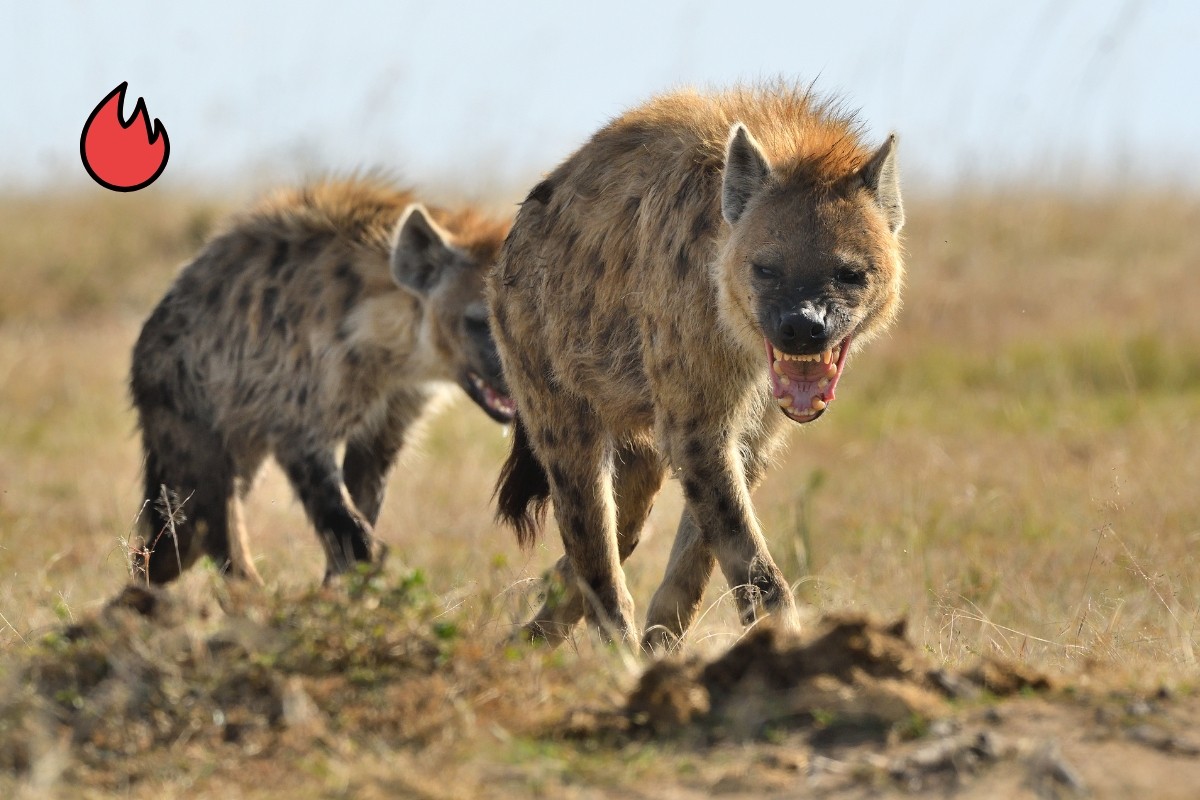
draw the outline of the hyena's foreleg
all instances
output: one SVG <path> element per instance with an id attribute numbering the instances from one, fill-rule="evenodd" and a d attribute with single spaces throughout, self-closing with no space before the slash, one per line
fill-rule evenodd
<path id="1" fill-rule="evenodd" d="M 170 410 L 163 408 L 142 408 L 140 412 L 145 458 L 144 506 L 139 517 L 139 533 L 133 544 L 132 565 L 135 579 L 160 584 L 173 580 L 203 552 L 209 553 L 223 573 L 230 569 L 228 538 L 228 503 L 233 493 L 233 465 L 221 439 L 214 433 Z"/>
<path id="2" fill-rule="evenodd" d="M 749 624 L 755 620 L 760 606 L 790 626 L 796 622 L 795 602 L 788 583 L 770 555 L 764 538 L 751 510 L 748 477 L 757 482 L 762 464 L 748 464 L 727 420 L 686 419 L 679 428 L 668 432 L 673 461 L 680 469 L 686 505 L 664 581 L 654 598 L 647 626 L 659 626 L 672 636 L 680 636 L 694 617 L 715 558 L 734 593 L 742 623 Z M 668 639 L 647 642 L 654 645 L 669 643 Z"/>
<path id="3" fill-rule="evenodd" d="M 228 574 L 232 577 L 242 578 L 259 585 L 263 585 L 263 581 L 256 568 L 249 548 L 248 537 L 244 520 L 243 501 L 248 493 L 251 481 L 248 477 L 235 477 L 234 489 L 229 498 L 227 507 L 228 535 L 226 542 L 226 560 L 228 564 Z M 210 551 L 210 555 L 216 560 L 219 556 Z"/>
<path id="4" fill-rule="evenodd" d="M 631 444 L 618 449 L 614 458 L 614 493 L 617 509 L 617 540 L 619 560 L 623 563 L 635 549 L 640 539 L 643 526 L 664 478 L 664 467 L 656 450 L 646 445 Z M 546 582 L 546 601 L 527 627 L 527 633 L 555 644 L 563 640 L 585 614 L 585 603 L 568 556 L 564 555 L 554 567 L 553 574 Z"/>
<path id="5" fill-rule="evenodd" d="M 355 506 L 372 527 L 377 523 L 385 494 L 387 477 L 403 446 L 410 427 L 420 416 L 426 401 L 426 396 L 415 394 L 398 394 L 389 401 L 387 412 L 379 426 L 357 434 L 347 440 L 342 469 L 344 483 Z"/>
<path id="6" fill-rule="evenodd" d="M 332 447 L 294 443 L 280 448 L 276 453 L 276 457 L 301 501 L 321 541 L 327 557 L 326 579 L 348 571 L 357 563 L 368 563 L 382 559 L 382 550 L 372 535 L 370 524 L 354 505 L 344 484 Z"/>

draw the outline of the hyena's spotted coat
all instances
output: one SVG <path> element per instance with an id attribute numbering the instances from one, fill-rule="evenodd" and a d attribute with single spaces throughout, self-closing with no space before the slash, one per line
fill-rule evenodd
<path id="1" fill-rule="evenodd" d="M 744 623 L 754 619 L 760 604 L 790 620 L 796 607 L 788 584 L 771 558 L 752 510 L 750 492 L 759 483 L 786 419 L 809 423 L 831 402 L 848 354 L 887 326 L 898 308 L 903 271 L 898 236 L 903 220 L 892 137 L 875 153 L 864 148 L 854 121 L 807 92 L 780 85 L 708 95 L 686 92 L 661 97 L 616 119 L 535 187 L 524 202 L 487 285 L 495 335 L 518 412 L 513 450 L 498 487 L 500 516 L 514 525 L 524 544 L 536 534 L 546 499 L 551 498 L 567 555 L 557 565 L 565 592 L 552 595 L 528 627 L 532 634 L 556 639 L 585 615 L 607 635 L 635 636 L 632 603 L 621 572 L 668 468 L 682 480 L 686 502 L 664 581 L 649 606 L 645 644 L 670 644 L 690 626 L 715 563 L 734 589 Z"/>
<path id="2" fill-rule="evenodd" d="M 239 505 L 265 455 L 274 454 L 297 493 L 327 552 L 327 577 L 382 555 L 371 533 L 380 510 L 387 473 L 421 413 L 455 381 L 493 417 L 504 422 L 512 416 L 483 301 L 483 275 L 496 256 L 508 226 L 471 210 L 426 209 L 409 193 L 370 179 L 351 179 L 284 192 L 236 220 L 187 265 L 146 322 L 133 352 L 131 386 L 144 444 L 145 501 L 132 560 L 136 574 L 158 584 L 172 579 L 204 552 L 224 570 L 259 580 L 246 546 Z M 344 459 L 338 464 L 335 450 L 344 444 Z"/>

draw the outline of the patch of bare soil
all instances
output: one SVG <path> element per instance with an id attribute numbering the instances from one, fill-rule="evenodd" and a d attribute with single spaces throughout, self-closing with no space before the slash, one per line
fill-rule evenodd
<path id="1" fill-rule="evenodd" d="M 629 696 L 622 714 L 597 721 L 596 730 L 620 731 L 621 736 L 667 738 L 705 749 L 720 763 L 720 753 L 741 747 L 748 763 L 716 767 L 703 778 L 709 790 L 727 796 L 791 796 L 800 788 L 827 797 L 935 796 L 968 798 L 1067 797 L 1196 797 L 1200 788 L 1200 738 L 1194 729 L 1200 710 L 1196 695 L 1175 696 L 1163 689 L 1144 697 L 1129 692 L 1084 691 L 1023 666 L 990 659 L 967 671 L 939 669 L 905 638 L 903 622 L 883 625 L 861 617 L 828 617 L 814 638 L 804 639 L 766 627 L 757 628 L 717 659 L 662 660 L 649 668 Z"/>
<path id="2" fill-rule="evenodd" d="M 1069 683 L 1017 665 L 988 660 L 969 670 L 942 669 L 906 639 L 904 626 L 848 616 L 830 617 L 805 638 L 760 626 L 717 659 L 669 658 L 653 663 L 620 691 L 621 654 L 604 650 L 573 652 L 506 643 L 501 631 L 448 612 L 415 575 L 353 578 L 340 587 L 283 595 L 216 590 L 196 597 L 128 587 L 94 618 L 59 629 L 0 661 L 0 796 L 125 797 L 552 797 L 573 798 L 832 797 L 1060 798 L 1194 797 L 1200 782 L 1200 698 L 1188 691 L 1131 692 L 1085 678 Z"/>

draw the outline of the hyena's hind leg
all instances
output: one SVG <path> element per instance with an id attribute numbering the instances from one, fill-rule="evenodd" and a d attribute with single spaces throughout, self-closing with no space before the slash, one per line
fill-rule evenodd
<path id="1" fill-rule="evenodd" d="M 161 584 L 173 580 L 203 552 L 209 552 L 222 570 L 228 569 L 228 504 L 233 494 L 233 463 L 219 436 L 163 407 L 140 410 L 145 458 L 144 506 L 139 517 L 139 533 L 133 544 L 132 565 L 135 580 Z"/>
<path id="2" fill-rule="evenodd" d="M 370 563 L 382 560 L 383 551 L 372 535 L 372 526 L 354 504 L 344 484 L 332 447 L 294 445 L 281 448 L 276 452 L 276 457 L 300 499 L 311 522 L 318 533 L 327 557 L 326 582 L 335 575 L 349 571 L 357 563 Z"/>
<path id="3" fill-rule="evenodd" d="M 387 477 L 403 446 L 412 423 L 419 418 L 426 403 L 426 396 L 416 393 L 405 393 L 394 396 L 389 402 L 387 413 L 380 425 L 351 437 L 346 444 L 342 470 L 344 483 L 355 506 L 372 527 L 376 525 L 385 494 Z"/>
<path id="4" fill-rule="evenodd" d="M 624 581 L 617 539 L 617 514 L 613 496 L 613 446 L 594 411 L 582 401 L 559 392 L 542 391 L 525 406 L 537 409 L 534 419 L 553 421 L 529 426 L 529 435 L 539 459 L 545 467 L 555 514 L 567 559 L 575 579 L 572 583 L 582 595 L 583 616 L 605 640 L 624 640 L 636 636 L 632 598 Z"/>
<path id="5" fill-rule="evenodd" d="M 665 470 L 657 451 L 648 445 L 631 444 L 618 449 L 614 458 L 614 497 L 617 507 L 617 542 L 619 559 L 623 564 L 639 543 L 643 526 L 663 481 Z M 542 607 L 526 627 L 526 634 L 556 644 L 566 638 L 585 614 L 584 598 L 568 556 L 562 556 L 545 583 L 546 598 Z"/>

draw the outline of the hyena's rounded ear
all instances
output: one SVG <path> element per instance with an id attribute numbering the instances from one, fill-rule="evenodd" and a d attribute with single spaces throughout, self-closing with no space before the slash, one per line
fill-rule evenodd
<path id="1" fill-rule="evenodd" d="M 739 122 L 732 126 L 727 146 L 722 187 L 722 215 L 731 225 L 741 217 L 751 198 L 765 185 L 771 174 L 770 166 L 760 147 L 743 124 Z"/>
<path id="2" fill-rule="evenodd" d="M 896 151 L 897 147 L 897 135 L 892 133 L 880 148 L 860 170 L 858 176 L 884 214 L 892 233 L 898 233 L 905 221 L 905 217 L 901 198 Z"/>
<path id="3" fill-rule="evenodd" d="M 442 271 L 451 260 L 445 257 L 451 249 L 448 233 L 434 222 L 423 205 L 419 203 L 413 203 L 404 210 L 393 234 L 390 267 L 392 276 L 396 283 L 423 296 L 437 283 Z"/>

